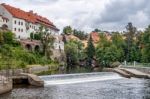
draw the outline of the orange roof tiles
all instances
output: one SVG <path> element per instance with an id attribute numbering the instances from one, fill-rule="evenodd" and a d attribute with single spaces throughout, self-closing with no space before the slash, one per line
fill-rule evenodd
<path id="1" fill-rule="evenodd" d="M 13 7 L 9 5 L 7 5 L 3 3 L 4 4 L 0 4 L 8 10 L 8 12 L 9 12 L 14 16 L 12 17 L 20 18 L 18 19 L 23 19 L 29 22 L 34 23 L 39 23 L 48 27 L 52 28 L 56 30 L 60 30 L 58 29 L 57 29 L 55 25 L 50 21 L 46 18 L 41 16 L 34 13 L 32 12 L 34 11 L 26 12 L 18 8 Z"/>
<path id="2" fill-rule="evenodd" d="M 95 43 L 99 41 L 100 40 L 99 33 L 97 32 L 93 32 L 89 35 L 91 35 L 93 42 L 95 42 Z"/>

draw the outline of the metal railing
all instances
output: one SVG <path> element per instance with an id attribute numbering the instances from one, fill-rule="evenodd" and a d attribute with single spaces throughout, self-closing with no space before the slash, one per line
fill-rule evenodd
<path id="1" fill-rule="evenodd" d="M 150 67 L 150 63 L 139 63 L 135 61 L 133 62 L 126 62 L 126 61 L 122 63 L 122 66 L 126 66 L 137 67 Z"/>

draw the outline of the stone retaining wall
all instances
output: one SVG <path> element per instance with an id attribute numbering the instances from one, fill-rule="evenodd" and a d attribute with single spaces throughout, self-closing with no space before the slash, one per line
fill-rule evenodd
<path id="1" fill-rule="evenodd" d="M 9 71 L 7 70 L 2 70 L 0 71 L 0 75 L 11 76 L 17 76 L 22 73 L 30 73 L 30 74 L 34 73 L 32 74 L 37 73 L 50 70 L 55 70 L 59 68 L 58 66 L 35 66 L 30 68 L 24 69 L 13 69 L 15 70 L 11 69 Z"/>

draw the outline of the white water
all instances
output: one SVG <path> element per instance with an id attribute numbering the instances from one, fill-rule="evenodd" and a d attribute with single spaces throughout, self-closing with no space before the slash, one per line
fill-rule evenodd
<path id="1" fill-rule="evenodd" d="M 44 76 L 47 77 L 45 81 L 44 79 L 45 85 L 54 85 L 69 84 L 83 83 L 88 82 L 101 81 L 110 80 L 121 79 L 122 77 L 117 74 L 113 73 L 104 74 L 100 73 L 86 73 L 88 74 L 84 73 L 86 74 L 70 74 L 66 75 L 68 74 L 62 75 L 58 75 L 48 76 Z"/>

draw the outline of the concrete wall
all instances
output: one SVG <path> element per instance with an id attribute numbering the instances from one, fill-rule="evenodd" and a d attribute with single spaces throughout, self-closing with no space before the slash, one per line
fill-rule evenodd
<path id="1" fill-rule="evenodd" d="M 13 86 L 12 84 L 12 80 L 7 80 L 9 81 L 4 81 L 4 83 L 2 82 L 0 82 L 0 94 L 3 94 L 8 92 L 12 90 Z"/>
<path id="2" fill-rule="evenodd" d="M 125 66 L 121 66 L 124 68 L 129 68 L 138 70 L 142 72 L 150 74 L 150 67 L 137 67 Z"/>

